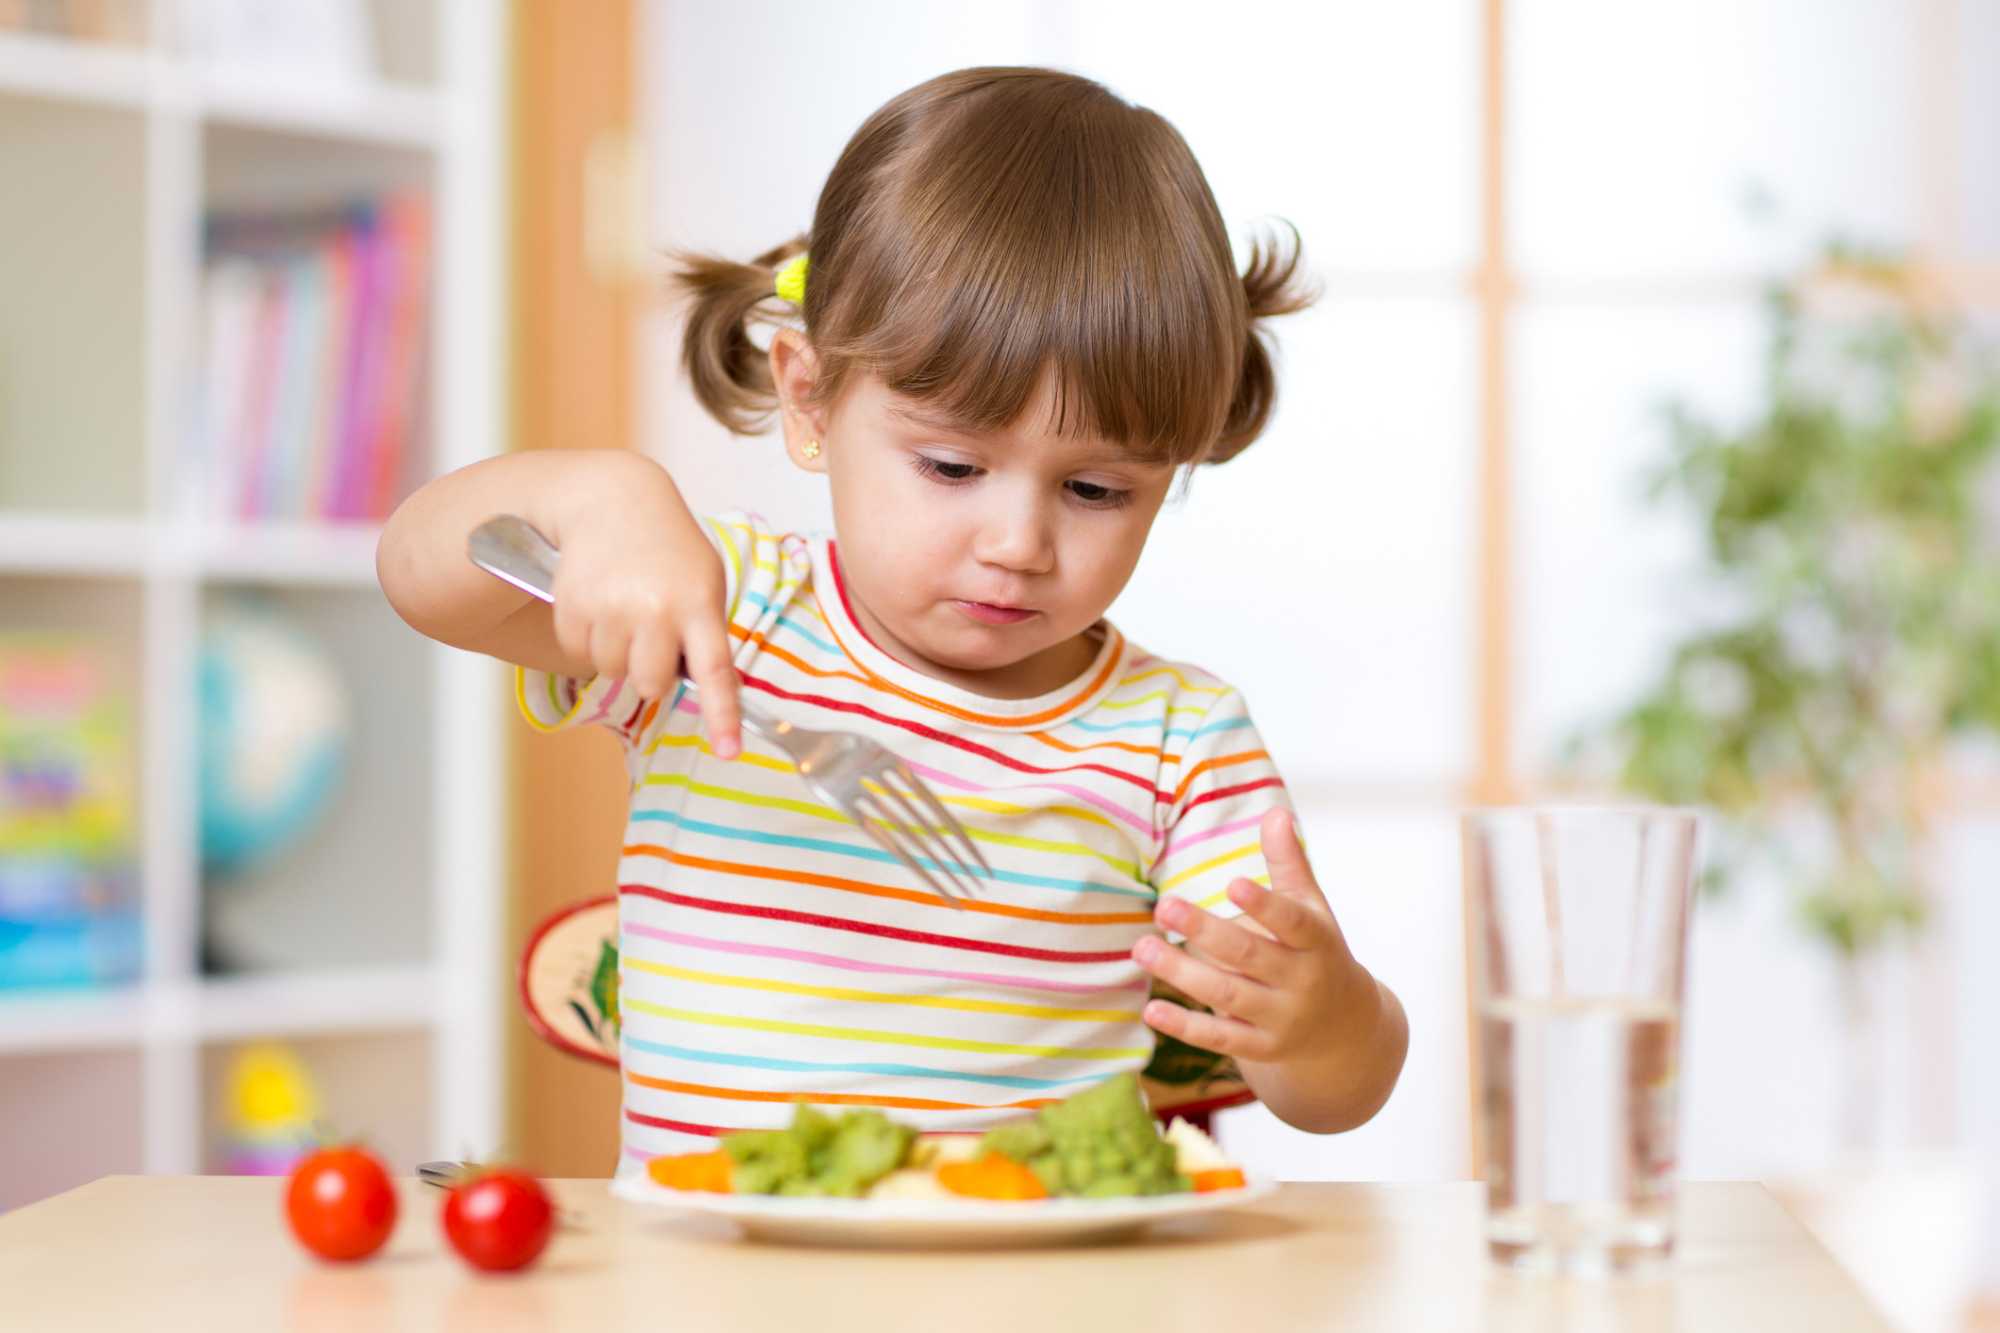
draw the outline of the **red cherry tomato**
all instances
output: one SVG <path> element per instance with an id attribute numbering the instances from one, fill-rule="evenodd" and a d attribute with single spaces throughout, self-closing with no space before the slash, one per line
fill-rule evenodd
<path id="1" fill-rule="evenodd" d="M 286 1214 L 294 1235 L 309 1250 L 329 1260 L 353 1262 L 379 1250 L 392 1231 L 397 1215 L 397 1196 L 382 1163 L 364 1149 L 350 1146 L 321 1149 L 307 1156 L 291 1172 L 286 1194 Z"/>
<path id="2" fill-rule="evenodd" d="M 490 1271 L 511 1271 L 528 1265 L 542 1252 L 554 1228 L 554 1211 L 548 1196 L 533 1176 L 507 1169 L 492 1169 L 481 1172 L 452 1189 L 441 1215 L 446 1236 L 461 1256 L 474 1267 Z"/>

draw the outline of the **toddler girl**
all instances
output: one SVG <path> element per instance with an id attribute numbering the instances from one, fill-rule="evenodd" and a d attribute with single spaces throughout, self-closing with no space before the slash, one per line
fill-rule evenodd
<path id="1" fill-rule="evenodd" d="M 1283 788 L 1239 692 L 1198 668 L 1152 656 L 1102 617 L 1128 579 L 1177 472 L 1230 459 L 1256 439 L 1272 408 L 1275 377 L 1258 322 L 1299 308 L 1296 247 L 1258 246 L 1241 276 L 1204 175 L 1171 125 L 1081 77 L 1040 69 L 986 68 L 949 73 L 895 97 L 855 133 L 822 189 L 809 234 L 743 262 L 688 260 L 686 368 L 701 402 L 735 432 L 750 433 L 776 413 L 791 461 L 828 479 L 835 535 L 785 534 L 751 512 L 694 516 L 661 466 L 627 451 L 531 451 L 488 460 L 428 483 L 392 516 L 378 552 L 382 586 L 401 616 L 426 635 L 519 664 L 519 704 L 533 727 L 609 726 L 626 746 L 632 795 L 619 881 L 625 1172 L 654 1155 L 702 1150 L 716 1133 L 788 1122 L 793 1101 L 883 1108 L 928 1130 L 978 1130 L 1150 1061 L 1157 1035 L 1233 1058 L 1252 1091 L 1290 1124 L 1326 1132 L 1365 1122 L 1394 1087 L 1408 1039 L 1399 1002 L 1353 958 L 1301 850 Z M 985 855 L 976 898 L 956 909 L 810 792 L 780 753 L 738 735 L 737 690 L 778 718 L 871 736 L 904 758 L 951 808 Z M 524 515 L 563 552 L 552 608 L 475 569 L 465 558 L 468 529 L 500 511 Z M 1148 997 L 1155 980 L 1192 1003 Z"/>

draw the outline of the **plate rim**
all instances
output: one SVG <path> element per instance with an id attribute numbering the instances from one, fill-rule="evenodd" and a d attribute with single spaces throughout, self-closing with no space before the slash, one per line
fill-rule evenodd
<path id="1" fill-rule="evenodd" d="M 747 1222 L 852 1223 L 864 1230 L 921 1223 L 972 1230 L 1002 1227 L 1030 1229 L 1162 1220 L 1245 1205 L 1274 1195 L 1282 1182 L 1246 1171 L 1246 1185 L 1233 1189 L 1105 1199 L 1063 1198 L 1030 1201 L 867 1199 L 724 1194 L 674 1190 L 642 1176 L 620 1176 L 608 1182 L 611 1194 L 631 1202 L 672 1212 L 708 1214 Z"/>

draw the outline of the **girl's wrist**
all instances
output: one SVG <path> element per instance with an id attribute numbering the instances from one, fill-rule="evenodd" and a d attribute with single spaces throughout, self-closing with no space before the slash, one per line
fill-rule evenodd
<path id="1" fill-rule="evenodd" d="M 1342 1058 L 1357 1047 L 1365 1047 L 1373 1042 L 1383 1022 L 1385 1010 L 1384 990 L 1376 978 L 1349 953 L 1343 952 L 1333 981 L 1329 1020 L 1321 1030 L 1321 1040 L 1315 1043 L 1307 1058 Z"/>
<path id="2" fill-rule="evenodd" d="M 1316 1040 L 1266 1065 L 1239 1062 L 1254 1092 L 1284 1121 L 1309 1132 L 1324 1133 L 1347 1130 L 1371 1118 L 1392 1091 L 1407 1045 L 1407 1025 L 1396 997 L 1360 965 L 1349 960 L 1353 975 L 1335 990 L 1329 1020 Z"/>

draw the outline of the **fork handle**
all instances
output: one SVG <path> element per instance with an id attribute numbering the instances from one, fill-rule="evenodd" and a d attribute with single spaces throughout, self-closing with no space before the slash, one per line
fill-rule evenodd
<path id="1" fill-rule="evenodd" d="M 537 529 L 517 515 L 501 514 L 486 520 L 475 527 L 468 536 L 468 556 L 475 565 L 549 604 L 554 602 L 554 581 L 561 554 Z"/>
<path id="2" fill-rule="evenodd" d="M 498 514 L 474 527 L 468 537 L 468 556 L 474 564 L 510 584 L 552 605 L 554 601 L 553 584 L 561 553 L 543 534 L 518 515 Z M 775 723 L 739 697 L 739 714 L 746 727 L 766 740 L 772 739 Z M 677 662 L 676 672 L 691 692 L 696 688 L 683 663 Z"/>

